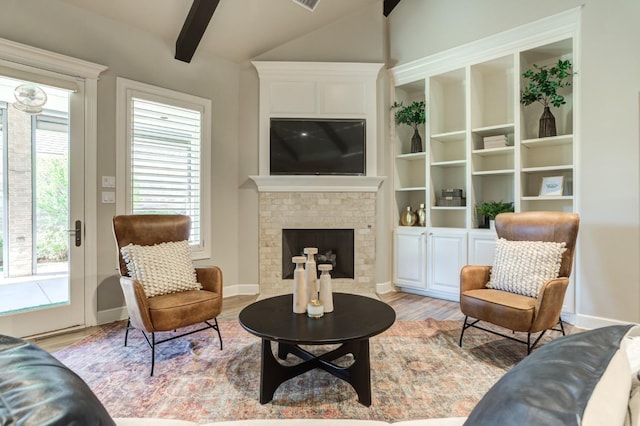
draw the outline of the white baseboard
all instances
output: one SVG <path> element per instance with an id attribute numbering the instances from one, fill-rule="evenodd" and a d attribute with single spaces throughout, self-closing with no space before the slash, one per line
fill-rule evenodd
<path id="1" fill-rule="evenodd" d="M 259 284 L 236 284 L 238 285 L 225 286 L 223 290 L 223 297 L 228 297 L 240 295 L 256 295 L 260 293 L 260 289 Z"/>
<path id="2" fill-rule="evenodd" d="M 125 320 L 128 318 L 128 314 L 126 306 L 115 308 L 99 311 L 98 310 L 97 320 L 97 324 L 101 325 L 117 321 Z"/>
<path id="3" fill-rule="evenodd" d="M 627 322 L 607 318 L 585 315 L 577 314 L 575 317 L 575 322 L 572 323 L 578 327 L 588 329 L 592 329 L 615 325 L 621 325 L 630 324 Z M 563 318 L 564 321 L 564 315 Z"/>
<path id="4" fill-rule="evenodd" d="M 384 294 L 397 291 L 397 290 L 393 284 L 389 281 L 387 282 L 381 283 L 377 283 L 376 286 L 376 293 L 379 294 Z"/>

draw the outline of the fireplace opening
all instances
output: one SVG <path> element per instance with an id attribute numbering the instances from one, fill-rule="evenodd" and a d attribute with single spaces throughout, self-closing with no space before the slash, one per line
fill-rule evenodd
<path id="1" fill-rule="evenodd" d="M 333 269 L 330 273 L 332 278 L 354 278 L 354 229 L 282 229 L 282 279 L 292 279 L 295 266 L 292 262 L 292 256 L 304 256 L 304 247 L 315 247 L 319 249 L 315 258 L 317 264 L 327 263 L 332 264 Z"/>

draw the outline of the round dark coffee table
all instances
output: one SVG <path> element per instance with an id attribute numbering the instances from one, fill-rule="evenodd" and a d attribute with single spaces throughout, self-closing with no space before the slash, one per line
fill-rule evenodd
<path id="1" fill-rule="evenodd" d="M 244 308 L 239 315 L 239 321 L 243 328 L 262 339 L 260 394 L 260 404 L 271 401 L 276 390 L 284 382 L 315 368 L 320 368 L 351 384 L 358 396 L 359 402 L 366 406 L 371 406 L 371 391 L 369 345 L 369 338 L 383 332 L 393 324 L 396 318 L 395 311 L 385 303 L 369 297 L 342 293 L 334 293 L 334 311 L 318 319 L 309 318 L 306 314 L 293 314 L 293 296 L 289 294 L 260 300 Z M 271 349 L 271 340 L 278 343 L 278 357 L 284 360 L 290 353 L 304 360 L 300 363 L 290 366 L 283 365 L 276 360 Z M 323 354 L 315 355 L 303 349 L 298 345 L 330 345 L 339 343 L 340 346 Z M 331 362 L 347 354 L 353 354 L 354 361 L 349 367 L 341 367 Z"/>

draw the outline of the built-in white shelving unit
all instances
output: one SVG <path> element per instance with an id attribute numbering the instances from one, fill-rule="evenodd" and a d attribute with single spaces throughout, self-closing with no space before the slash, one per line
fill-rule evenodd
<path id="1" fill-rule="evenodd" d="M 393 100 L 407 103 L 417 100 L 426 101 L 427 122 L 419 130 L 423 138 L 424 153 L 410 153 L 411 128 L 407 126 L 394 127 L 391 132 L 394 143 L 394 187 L 396 224 L 408 205 L 415 209 L 425 203 L 427 216 L 426 226 L 422 228 L 397 226 L 394 230 L 395 247 L 394 283 L 403 289 L 457 301 L 459 269 L 465 264 L 491 259 L 496 235 L 476 212 L 475 206 L 485 201 L 513 201 L 516 211 L 577 211 L 576 188 L 577 150 L 579 139 L 573 124 L 578 120 L 575 103 L 578 92 L 575 83 L 563 92 L 567 104 L 551 109 L 556 119 L 557 137 L 538 138 L 539 117 L 542 113 L 542 105 L 523 106 L 520 102 L 521 74 L 535 64 L 551 66 L 559 60 L 572 60 L 574 72 L 579 68 L 576 52 L 579 12 L 572 10 L 495 36 L 393 68 L 390 73 L 394 83 Z M 564 186 L 562 195 L 540 196 L 542 178 L 563 176 Z M 398 261 L 398 252 L 405 256 L 418 250 L 423 257 L 419 265 Z M 440 200 L 443 190 L 462 190 L 464 200 Z M 485 148 L 485 137 L 503 136 L 507 143 L 503 146 Z M 568 310 L 572 310 L 573 298 L 569 296 Z M 413 277 L 407 281 L 397 277 Z"/>

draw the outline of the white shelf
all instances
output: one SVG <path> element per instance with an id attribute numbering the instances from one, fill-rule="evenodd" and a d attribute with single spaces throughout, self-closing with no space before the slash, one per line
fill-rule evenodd
<path id="1" fill-rule="evenodd" d="M 570 196 L 527 196 L 521 197 L 521 200 L 526 201 L 565 201 L 569 200 L 569 201 L 573 200 L 573 196 L 568 195 Z"/>
<path id="2" fill-rule="evenodd" d="M 523 168 L 522 171 L 524 173 L 537 173 L 548 172 L 559 171 L 557 172 L 564 171 L 569 171 L 573 170 L 573 165 L 558 165 L 556 166 L 551 166 L 535 167 Z"/>
<path id="3" fill-rule="evenodd" d="M 506 169 L 502 170 L 496 170 L 480 171 L 476 171 L 472 173 L 472 175 L 477 176 L 486 176 L 501 175 L 505 175 L 514 174 L 514 169 Z"/>
<path id="4" fill-rule="evenodd" d="M 409 161 L 422 160 L 426 159 L 426 152 L 417 152 L 419 153 L 414 153 L 400 154 L 396 156 L 396 159 Z"/>
<path id="5" fill-rule="evenodd" d="M 437 140 L 441 142 L 458 141 L 463 140 L 466 136 L 466 130 L 457 130 L 459 131 L 445 132 L 446 133 L 432 134 L 431 139 Z"/>
<path id="6" fill-rule="evenodd" d="M 431 163 L 431 166 L 434 167 L 448 168 L 453 167 L 461 167 L 466 165 L 466 160 L 455 160 L 451 161 L 444 161 Z"/>
<path id="7" fill-rule="evenodd" d="M 395 191 L 400 192 L 422 191 L 426 191 L 426 187 L 407 187 L 405 188 L 396 188 Z"/>
<path id="8" fill-rule="evenodd" d="M 490 136 L 505 134 L 514 133 L 515 124 L 511 123 L 506 123 L 508 124 L 503 124 L 484 127 L 472 129 L 472 133 L 476 134 L 483 137 Z"/>
<path id="9" fill-rule="evenodd" d="M 455 210 L 462 211 L 466 209 L 466 206 L 431 206 L 431 209 L 434 210 Z"/>
<path id="10" fill-rule="evenodd" d="M 505 155 L 511 154 L 515 151 L 513 146 L 505 146 L 507 147 L 494 148 L 482 149 L 472 150 L 472 154 L 484 157 L 492 156 Z"/>
<path id="11" fill-rule="evenodd" d="M 573 134 L 563 135 L 551 137 L 522 140 L 521 143 L 524 146 L 528 148 L 547 146 L 567 145 L 573 143 Z"/>

